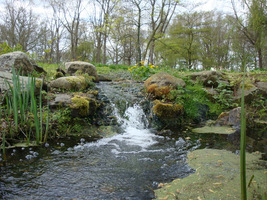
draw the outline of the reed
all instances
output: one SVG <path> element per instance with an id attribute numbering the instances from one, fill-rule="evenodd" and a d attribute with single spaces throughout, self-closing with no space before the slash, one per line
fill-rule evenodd
<path id="1" fill-rule="evenodd" d="M 38 144 L 43 141 L 43 130 L 42 125 L 43 121 L 42 98 L 42 89 L 43 83 L 42 81 L 40 89 L 39 102 L 35 95 L 35 85 L 36 81 L 34 77 L 28 77 L 28 81 L 24 82 L 20 80 L 19 72 L 17 75 L 14 68 L 12 70 L 13 75 L 12 78 L 13 86 L 7 81 L 5 81 L 8 88 L 11 91 L 7 93 L 5 97 L 6 103 L 5 107 L 2 109 L 4 114 L 4 118 L 6 121 L 9 127 L 11 138 L 13 135 L 13 131 L 12 124 L 16 125 L 14 128 L 15 132 L 21 131 L 25 136 L 29 144 L 29 142 L 31 135 L 32 129 L 28 130 L 26 126 L 29 124 L 32 114 L 34 118 L 35 135 L 36 143 Z M 47 123 L 46 128 L 46 138 L 48 133 L 49 115 L 46 122 Z M 22 131 L 25 127 L 28 132 L 26 134 Z M 47 107 L 48 112 L 50 107 Z"/>
<path id="2" fill-rule="evenodd" d="M 241 132 L 240 151 L 240 172 L 241 190 L 241 198 L 242 200 L 246 200 L 247 198 L 247 194 L 246 175 L 246 117 L 244 92 L 245 78 L 246 70 L 245 72 L 245 67 L 243 67 L 244 71 L 243 72 L 243 78 L 242 89 L 241 108 Z"/>

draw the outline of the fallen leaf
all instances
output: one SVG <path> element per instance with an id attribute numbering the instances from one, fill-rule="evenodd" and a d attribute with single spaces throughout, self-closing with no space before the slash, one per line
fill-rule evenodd
<path id="1" fill-rule="evenodd" d="M 213 185 L 222 185 L 222 183 L 218 183 L 220 182 L 216 183 L 213 183 Z"/>
<path id="2" fill-rule="evenodd" d="M 166 196 L 162 198 L 159 199 L 166 200 L 167 200 L 169 196 L 168 194 L 167 196 Z"/>
<path id="3" fill-rule="evenodd" d="M 216 176 L 216 178 L 220 178 L 225 177 L 223 175 L 220 175 Z"/>
<path id="4" fill-rule="evenodd" d="M 192 139 L 189 137 L 184 138 L 187 140 L 188 140 Z"/>
<path id="5" fill-rule="evenodd" d="M 177 188 L 176 193 L 180 194 L 179 188 L 178 190 Z"/>
<path id="6" fill-rule="evenodd" d="M 161 183 L 160 184 L 159 182 L 158 187 L 162 187 L 166 185 L 167 184 Z"/>
<path id="7" fill-rule="evenodd" d="M 201 200 L 203 200 L 199 197 L 196 199 Z"/>
<path id="8" fill-rule="evenodd" d="M 215 193 L 213 190 L 209 189 L 210 192 Z"/>

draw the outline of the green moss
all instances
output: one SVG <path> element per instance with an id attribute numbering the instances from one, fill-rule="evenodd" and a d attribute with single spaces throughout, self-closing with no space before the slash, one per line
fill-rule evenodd
<path id="1" fill-rule="evenodd" d="M 225 150 L 203 149 L 190 152 L 188 155 L 188 164 L 197 171 L 193 174 L 183 179 L 177 179 L 168 184 L 161 184 L 162 188 L 155 191 L 156 199 L 163 199 L 167 200 L 178 199 L 182 200 L 195 199 L 241 199 L 240 194 L 240 174 L 239 169 L 240 156 Z M 264 191 L 266 193 L 266 183 L 267 179 L 266 168 L 266 161 L 260 160 L 261 156 L 260 152 L 259 153 L 247 154 L 246 161 L 247 159 L 247 180 L 250 180 L 253 174 L 254 176 L 248 189 L 248 199 L 264 199 Z"/>
<path id="2" fill-rule="evenodd" d="M 80 86 L 80 90 L 83 90 L 87 88 L 88 84 L 86 81 L 85 77 L 81 76 L 70 76 L 72 77 L 67 77 L 66 80 L 71 84 L 71 88 L 73 89 L 77 89 L 78 87 L 79 84 Z"/>
<path id="3" fill-rule="evenodd" d="M 54 76 L 55 79 L 62 77 L 64 77 L 64 74 L 61 72 L 56 72 Z"/>
<path id="4" fill-rule="evenodd" d="M 88 116 L 89 112 L 89 100 L 91 100 L 87 97 L 83 97 L 78 95 L 76 95 L 70 100 L 72 101 L 71 108 L 74 109 L 78 110 L 79 111 L 79 115 L 83 117 Z"/>
<path id="5" fill-rule="evenodd" d="M 182 114 L 183 112 L 183 106 L 178 104 L 164 103 L 161 102 L 157 100 L 155 102 L 154 100 L 155 106 L 153 108 L 153 112 L 160 118 L 174 118 Z"/>

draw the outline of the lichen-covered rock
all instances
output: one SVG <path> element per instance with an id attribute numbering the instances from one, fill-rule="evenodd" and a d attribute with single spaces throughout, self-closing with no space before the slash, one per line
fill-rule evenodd
<path id="1" fill-rule="evenodd" d="M 240 129 L 241 123 L 241 107 L 238 107 L 228 112 L 224 112 L 220 114 L 215 124 L 215 125 L 226 126 L 224 125 L 232 126 L 236 128 Z"/>
<path id="2" fill-rule="evenodd" d="M 17 73 L 20 69 L 20 75 L 25 75 L 32 74 L 32 73 L 34 70 L 34 68 L 27 54 L 19 51 L 15 51 L 15 52 L 8 53 L 6 54 L 0 55 L 0 71 L 11 72 L 12 72 L 12 67 L 14 67 Z"/>
<path id="3" fill-rule="evenodd" d="M 83 74 L 87 73 L 90 77 L 91 76 L 95 77 L 95 82 L 99 82 L 97 71 L 95 67 L 95 66 L 90 63 L 81 61 L 75 61 L 73 62 L 69 62 L 65 63 L 65 67 L 67 71 L 68 74 L 73 75 L 78 71 L 79 71 Z"/>
<path id="4" fill-rule="evenodd" d="M 258 82 L 255 84 L 258 90 L 258 95 L 261 95 L 265 98 L 267 98 L 267 82 Z"/>
<path id="5" fill-rule="evenodd" d="M 9 85 L 6 83 L 9 83 L 12 88 L 13 86 L 13 74 L 8 72 L 0 72 L 0 91 L 6 91 L 10 90 Z M 35 78 L 35 94 L 38 95 L 40 91 L 41 86 L 42 88 L 42 89 L 47 91 L 47 84 L 40 78 Z M 19 76 L 21 87 L 24 86 L 25 91 L 28 84 L 31 84 L 31 79 L 30 79 L 27 77 L 23 76 Z"/>
<path id="6" fill-rule="evenodd" d="M 197 80 L 204 83 L 202 84 L 207 87 L 217 87 L 219 85 L 219 81 L 225 81 L 223 77 L 225 74 L 225 73 L 217 71 L 201 71 L 203 72 L 198 72 L 192 73 L 189 75 L 191 78 L 191 79 L 196 81 Z M 227 80 L 226 83 L 228 83 Z"/>
<path id="7" fill-rule="evenodd" d="M 164 72 L 161 72 L 153 75 L 144 82 L 144 86 L 147 92 L 153 95 L 154 95 L 155 98 L 160 98 L 164 96 L 165 95 L 169 94 L 169 93 L 172 89 L 176 89 L 178 86 L 183 87 L 185 87 L 185 82 L 181 79 L 175 77 Z"/>
<path id="8" fill-rule="evenodd" d="M 244 95 L 246 104 L 247 103 L 251 102 L 254 98 L 254 97 L 258 96 L 258 92 L 259 92 L 257 88 L 258 87 L 256 87 L 252 85 L 253 86 L 244 89 Z M 239 87 L 235 95 L 234 97 L 233 95 L 233 100 L 236 101 L 240 101 L 242 96 L 242 89 L 243 88 Z"/>
<path id="9" fill-rule="evenodd" d="M 69 90 L 80 91 L 80 90 L 84 90 L 89 87 L 89 82 L 91 81 L 90 77 L 87 78 L 83 76 L 71 76 L 67 77 L 61 77 L 57 79 L 50 82 L 50 87 L 53 88 Z"/>

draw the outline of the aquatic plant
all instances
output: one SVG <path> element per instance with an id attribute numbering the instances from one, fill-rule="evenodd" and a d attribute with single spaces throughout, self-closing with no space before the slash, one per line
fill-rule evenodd
<path id="1" fill-rule="evenodd" d="M 246 175 L 246 116 L 244 99 L 245 81 L 245 76 L 246 72 L 245 71 L 245 67 L 244 67 L 242 88 L 241 107 L 241 132 L 240 151 L 240 172 L 241 190 L 241 198 L 242 200 L 246 200 L 247 198 L 247 194 Z"/>
<path id="2" fill-rule="evenodd" d="M 2 110 L 4 114 L 4 121 L 9 125 L 5 129 L 9 130 L 10 135 L 12 138 L 15 132 L 17 137 L 21 133 L 26 137 L 28 144 L 29 142 L 32 130 L 32 124 L 34 124 L 35 130 L 35 135 L 36 143 L 38 144 L 43 141 L 42 128 L 42 120 L 43 116 L 42 105 L 42 92 L 41 94 L 43 84 L 42 81 L 37 80 L 33 77 L 28 77 L 27 81 L 20 78 L 19 73 L 20 72 L 16 73 L 15 69 L 12 67 L 12 86 L 6 79 L 5 82 L 10 91 L 5 94 L 5 100 L 6 104 L 3 106 Z M 36 89 L 36 84 L 40 88 L 39 103 L 37 99 L 35 95 Z M 40 108 L 38 110 L 38 103 Z M 15 125 L 13 129 L 13 124 Z M 49 123 L 49 121 L 46 122 Z M 7 139 L 7 137 L 4 138 Z"/>

